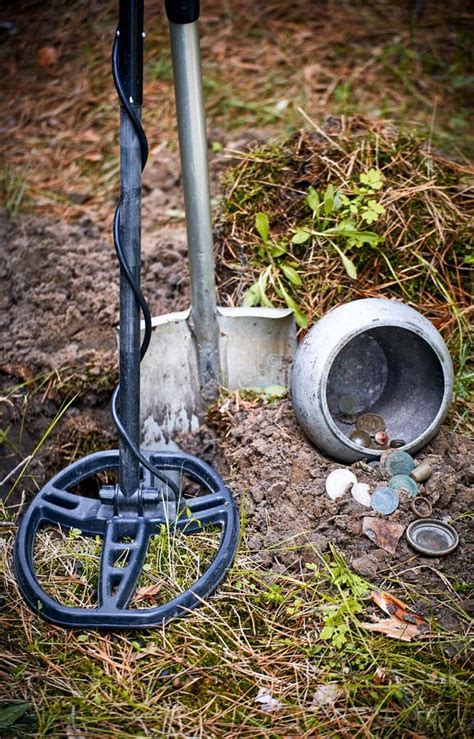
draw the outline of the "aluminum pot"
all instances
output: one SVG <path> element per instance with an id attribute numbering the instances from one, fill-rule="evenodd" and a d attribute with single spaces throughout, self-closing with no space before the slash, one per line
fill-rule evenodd
<path id="1" fill-rule="evenodd" d="M 404 451 L 416 452 L 434 436 L 446 415 L 453 397 L 453 366 L 446 344 L 434 326 L 414 309 L 398 301 L 374 298 L 354 301 L 333 308 L 309 331 L 296 353 L 291 376 L 291 396 L 295 415 L 306 433 L 319 449 L 338 460 L 349 463 L 362 458 L 378 459 L 384 449 L 372 448 L 376 443 L 362 446 L 349 438 L 356 428 L 357 419 L 368 411 L 383 418 L 389 439 L 405 440 Z M 354 406 L 345 408 L 341 400 Z"/>

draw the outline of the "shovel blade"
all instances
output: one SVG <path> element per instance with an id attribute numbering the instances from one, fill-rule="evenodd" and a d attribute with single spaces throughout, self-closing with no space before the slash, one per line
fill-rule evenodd
<path id="1" fill-rule="evenodd" d="M 150 346 L 141 366 L 141 422 L 144 447 L 150 447 L 168 441 L 181 432 L 197 432 L 205 410 L 199 373 L 198 350 L 192 328 L 191 310 L 168 314 L 154 319 Z M 296 328 L 292 311 L 288 309 L 244 308 L 218 308 L 219 352 L 221 371 L 221 384 L 231 390 L 259 386 L 280 385 L 288 387 L 290 369 L 296 347 Z"/>

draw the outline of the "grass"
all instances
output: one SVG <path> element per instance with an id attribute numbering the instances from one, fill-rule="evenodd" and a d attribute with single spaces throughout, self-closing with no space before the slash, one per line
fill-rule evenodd
<path id="1" fill-rule="evenodd" d="M 202 49 L 207 112 L 212 138 L 226 141 L 250 130 L 264 138 L 296 132 L 301 124 L 299 106 L 321 124 L 328 115 L 365 115 L 376 121 L 389 119 L 405 132 L 418 128 L 447 154 L 467 158 L 474 152 L 472 129 L 472 16 L 463 3 L 432 3 L 416 21 L 405 4 L 397 7 L 383 0 L 370 4 L 328 2 L 318 15 L 308 0 L 253 5 L 246 0 L 231 0 L 225 4 L 209 0 L 201 13 Z M 91 215 L 108 230 L 110 213 L 117 193 L 117 168 L 117 105 L 112 86 L 108 59 L 116 21 L 116 6 L 110 1 L 77 2 L 72 9 L 66 0 L 57 0 L 58 12 L 52 34 L 49 14 L 38 10 L 32 23 L 29 3 L 16 3 L 15 16 L 22 33 L 7 39 L 0 56 L 7 98 L 5 133 L 0 148 L 5 161 L 3 191 L 17 194 L 7 196 L 14 213 L 21 207 L 70 219 Z M 177 148 L 168 30 L 161 7 L 149 6 L 146 19 L 144 120 L 152 148 L 162 143 Z M 53 44 L 59 60 L 53 68 L 43 69 L 30 49 Z M 21 59 L 21 64 L 10 63 L 14 53 Z"/>
<path id="2" fill-rule="evenodd" d="M 290 735 L 307 736 L 468 736 L 469 689 L 468 620 L 455 593 L 449 596 L 448 605 L 459 616 L 461 633 L 452 634 L 432 624 L 432 635 L 425 639 L 407 644 L 368 634 L 359 624 L 375 611 L 370 599 L 371 584 L 352 574 L 336 549 L 303 572 L 274 574 L 255 568 L 244 546 L 228 578 L 208 604 L 186 619 L 144 634 L 105 634 L 68 632 L 48 626 L 30 614 L 19 601 L 8 562 L 13 531 L 8 529 L 2 551 L 7 587 L 1 624 L 9 639 L 1 659 L 11 678 L 0 689 L 4 701 L 28 701 L 28 708 L 11 729 L 14 736 L 80 735 L 91 736 L 223 736 L 274 737 Z M 81 581 L 97 567 L 97 546 L 94 540 L 80 546 L 77 535 L 57 535 L 48 541 L 48 555 L 41 566 L 51 591 L 64 594 L 64 565 L 73 558 L 76 564 L 66 585 L 84 599 Z M 176 568 L 175 547 L 159 536 L 152 555 L 162 577 Z M 188 548 L 179 555 L 180 566 L 187 561 L 193 576 L 199 557 Z M 326 635 L 328 623 L 334 623 L 334 608 L 342 641 Z M 420 598 L 397 585 L 396 592 L 420 608 Z M 262 690 L 275 701 L 268 712 L 256 698 Z M 209 553 L 209 539 L 197 545 L 200 554 Z M 41 685 L 31 692 L 28 686 L 41 675 Z M 430 594 L 430 604 L 447 594 Z"/>

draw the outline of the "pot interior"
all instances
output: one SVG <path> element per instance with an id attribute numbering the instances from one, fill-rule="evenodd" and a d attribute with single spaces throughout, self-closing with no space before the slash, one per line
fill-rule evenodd
<path id="1" fill-rule="evenodd" d="M 348 439 L 356 427 L 357 418 L 369 412 L 383 417 L 389 440 L 404 440 L 407 445 L 422 436 L 435 419 L 443 402 L 445 385 L 442 365 L 435 351 L 425 339 L 411 330 L 394 326 L 385 326 L 363 331 L 345 344 L 335 357 L 329 369 L 326 390 L 326 398 L 329 412 L 342 437 Z M 371 449 L 371 453 L 382 449 L 373 439 L 370 445 L 358 446 Z"/>

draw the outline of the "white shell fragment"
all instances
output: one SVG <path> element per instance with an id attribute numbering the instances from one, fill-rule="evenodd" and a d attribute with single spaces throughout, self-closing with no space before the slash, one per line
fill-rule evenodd
<path id="1" fill-rule="evenodd" d="M 371 505 L 370 486 L 365 483 L 357 483 L 352 486 L 351 493 L 352 496 L 357 502 L 366 507 L 370 507 Z"/>
<path id="2" fill-rule="evenodd" d="M 344 469 L 337 469 L 330 473 L 327 478 L 325 483 L 326 491 L 330 498 L 334 500 L 342 496 L 349 491 L 350 487 L 356 483 L 357 483 L 357 478 L 350 470 Z"/>

